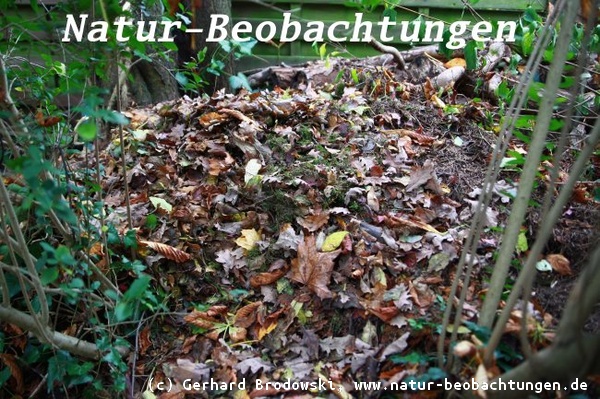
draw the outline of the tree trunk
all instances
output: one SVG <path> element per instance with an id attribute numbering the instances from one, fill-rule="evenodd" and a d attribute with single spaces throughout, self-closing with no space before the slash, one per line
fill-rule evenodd
<path id="1" fill-rule="evenodd" d="M 117 57 L 110 63 L 108 75 L 110 77 L 105 84 L 111 93 L 107 103 L 109 108 L 115 108 L 117 104 L 117 90 L 121 90 L 120 108 L 124 109 L 131 106 L 144 106 L 178 98 L 180 96 L 177 82 L 173 74 L 177 67 L 173 54 L 172 61 L 167 57 L 161 57 L 158 53 L 165 50 L 155 47 L 146 49 L 146 54 L 152 61 L 135 57 Z M 162 6 L 156 4 L 151 7 L 146 7 L 142 13 L 141 9 L 133 9 L 134 19 L 139 20 L 160 20 L 165 12 Z"/>
<path id="2" fill-rule="evenodd" d="M 203 71 L 210 65 L 213 58 L 224 61 L 225 67 L 219 77 L 211 73 L 205 73 L 205 78 L 208 82 L 204 90 L 210 93 L 228 86 L 228 77 L 232 72 L 232 64 L 233 60 L 230 54 L 226 54 L 221 48 L 219 42 L 206 42 L 206 27 L 210 27 L 211 15 L 218 14 L 223 14 L 231 17 L 231 0 L 191 0 L 193 27 L 205 27 L 205 31 L 201 34 L 195 34 L 191 36 L 190 44 L 192 57 L 205 48 L 207 48 L 206 56 L 200 66 Z M 226 28 L 229 33 L 232 24 L 228 24 Z"/>

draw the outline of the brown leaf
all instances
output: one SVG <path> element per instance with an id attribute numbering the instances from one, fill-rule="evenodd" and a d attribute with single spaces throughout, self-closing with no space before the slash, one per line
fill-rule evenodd
<path id="1" fill-rule="evenodd" d="M 143 245 L 155 250 L 166 258 L 174 261 L 177 263 L 182 263 L 188 261 L 193 257 L 191 255 L 181 250 L 166 244 L 155 242 L 148 241 L 144 240 L 139 240 L 139 244 Z"/>
<path id="2" fill-rule="evenodd" d="M 572 198 L 573 201 L 578 203 L 585 204 L 590 202 L 590 197 L 588 192 L 585 187 L 575 187 L 573 191 Z"/>
<path id="3" fill-rule="evenodd" d="M 552 269 L 561 275 L 572 275 L 572 271 L 570 267 L 570 262 L 567 258 L 560 254 L 551 254 L 546 256 L 546 260 L 549 262 L 552 267 Z"/>
<path id="4" fill-rule="evenodd" d="M 35 117 L 36 121 L 40 126 L 45 127 L 50 127 L 55 125 L 59 123 L 62 119 L 61 117 L 56 116 L 44 117 L 42 111 L 37 111 Z"/>
<path id="5" fill-rule="evenodd" d="M 236 312 L 234 325 L 238 327 L 248 328 L 256 321 L 257 313 L 263 305 L 262 301 L 258 301 L 249 304 L 241 308 Z"/>
<path id="6" fill-rule="evenodd" d="M 374 177 L 382 177 L 384 174 L 384 170 L 381 166 L 377 165 L 373 165 L 370 169 L 370 175 Z"/>
<path id="7" fill-rule="evenodd" d="M 217 318 L 220 316 L 225 316 L 227 312 L 227 307 L 223 305 L 215 305 L 210 308 L 206 311 L 201 311 L 195 310 L 191 313 L 185 316 L 184 319 L 185 321 L 198 327 L 208 329 L 213 328 L 215 323 L 219 323 L 221 321 Z"/>
<path id="8" fill-rule="evenodd" d="M 194 311 L 194 312 L 184 317 L 185 321 L 198 327 L 206 329 L 210 329 L 213 328 L 214 324 L 218 322 L 217 320 L 212 320 L 206 316 L 205 312 Z"/>
<path id="9" fill-rule="evenodd" d="M 401 226 L 405 226 L 407 227 L 420 229 L 441 235 L 445 233 L 440 232 L 432 226 L 417 219 L 409 216 L 408 220 L 395 215 L 391 215 L 389 219 L 391 223 L 391 225 L 396 227 Z"/>
<path id="10" fill-rule="evenodd" d="M 198 118 L 198 121 L 202 127 L 207 128 L 213 125 L 215 125 L 223 122 L 228 120 L 230 116 L 215 112 L 209 112 L 205 114 Z"/>
<path id="11" fill-rule="evenodd" d="M 28 341 L 28 336 L 21 328 L 14 324 L 10 323 L 5 323 L 2 329 L 6 335 L 11 337 L 11 345 L 24 351 Z"/>
<path id="12" fill-rule="evenodd" d="M 140 332 L 139 339 L 139 351 L 141 355 L 145 355 L 148 349 L 152 344 L 152 342 L 150 338 L 150 328 L 151 327 L 147 326 Z"/>
<path id="13" fill-rule="evenodd" d="M 315 236 L 306 236 L 303 242 L 300 242 L 298 248 L 298 257 L 292 261 L 292 280 L 305 284 L 321 299 L 331 298 L 332 294 L 327 287 L 332 273 L 334 262 L 340 252 L 340 250 L 325 253 L 316 251 Z"/>
<path id="14" fill-rule="evenodd" d="M 10 373 L 14 380 L 15 384 L 14 391 L 19 394 L 22 394 L 24 390 L 24 382 L 21 368 L 17 362 L 14 355 L 8 354 L 0 353 L 0 360 L 6 367 L 6 368 L 10 370 Z"/>
<path id="15" fill-rule="evenodd" d="M 224 305 L 214 305 L 209 308 L 206 313 L 209 317 L 213 317 L 224 316 L 227 314 L 228 307 Z"/>
<path id="16" fill-rule="evenodd" d="M 259 273 L 255 275 L 250 278 L 250 283 L 251 287 L 256 288 L 266 285 L 271 284 L 278 280 L 285 275 L 285 270 L 281 269 L 271 272 L 267 272 Z"/>
<path id="17" fill-rule="evenodd" d="M 237 343 L 244 341 L 247 339 L 247 329 L 243 327 L 231 327 L 229 330 L 229 337 L 231 338 L 232 342 Z"/>
<path id="18" fill-rule="evenodd" d="M 392 129 L 390 130 L 386 130 L 381 133 L 388 134 L 395 134 L 401 137 L 408 137 L 415 141 L 421 145 L 425 145 L 429 146 L 434 142 L 435 138 L 433 137 L 424 135 L 411 130 L 403 129 Z"/>
<path id="19" fill-rule="evenodd" d="M 222 173 L 224 173 L 230 170 L 235 161 L 233 157 L 227 152 L 223 158 L 212 157 L 207 159 L 208 168 L 207 166 L 209 175 L 214 176 L 218 176 Z"/>
<path id="20" fill-rule="evenodd" d="M 376 307 L 369 307 L 367 310 L 376 316 L 384 322 L 388 323 L 401 312 L 396 306 L 378 306 Z"/>
<path id="21" fill-rule="evenodd" d="M 203 363 L 195 363 L 187 359 L 177 359 L 176 364 L 168 363 L 163 364 L 163 368 L 167 377 L 182 381 L 186 379 L 190 379 L 193 381 L 207 381 L 211 372 L 210 366 Z"/>
<path id="22" fill-rule="evenodd" d="M 299 224 L 310 232 L 314 232 L 322 227 L 329 221 L 329 215 L 326 211 L 325 213 L 318 213 L 313 215 L 309 215 L 303 218 L 297 218 L 298 225 Z"/>
<path id="23" fill-rule="evenodd" d="M 439 186 L 436 175 L 434 169 L 434 165 L 432 161 L 426 160 L 422 167 L 418 166 L 415 166 L 412 171 L 410 176 L 410 180 L 406 187 L 406 191 L 410 192 L 421 186 L 432 182 L 434 183 L 430 189 L 440 196 L 443 192 Z"/>

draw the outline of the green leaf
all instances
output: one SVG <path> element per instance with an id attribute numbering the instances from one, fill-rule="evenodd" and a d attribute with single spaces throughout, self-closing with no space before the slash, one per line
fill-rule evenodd
<path id="1" fill-rule="evenodd" d="M 237 52 L 242 56 L 251 56 L 252 54 L 252 49 L 255 47 L 258 42 L 255 38 L 251 38 L 250 40 L 243 42 L 236 42 L 237 48 Z"/>
<path id="2" fill-rule="evenodd" d="M 133 304 L 130 303 L 126 301 L 124 302 L 119 302 L 115 307 L 114 312 L 114 316 L 116 321 L 119 322 L 126 320 L 132 315 L 134 309 L 133 308 Z"/>
<path id="3" fill-rule="evenodd" d="M 0 371 L 0 387 L 4 385 L 12 375 L 12 374 L 9 368 L 7 367 L 6 367 Z"/>
<path id="4" fill-rule="evenodd" d="M 133 301 L 142 298 L 151 280 L 150 276 L 146 274 L 141 274 L 137 279 L 133 281 L 133 282 L 123 296 L 122 301 Z"/>
<path id="5" fill-rule="evenodd" d="M 79 136 L 84 142 L 91 142 L 96 138 L 97 134 L 97 128 L 96 124 L 93 120 L 89 120 L 76 126 L 76 132 Z"/>
<path id="6" fill-rule="evenodd" d="M 418 365 L 421 364 L 425 364 L 429 361 L 429 357 L 427 355 L 414 351 L 416 352 L 411 352 L 403 356 L 398 354 L 392 355 L 389 359 L 395 364 L 414 364 Z"/>
<path id="7" fill-rule="evenodd" d="M 359 83 L 359 79 L 357 70 L 355 69 L 357 68 L 352 68 L 351 72 L 351 76 L 354 83 L 357 84 Z"/>
<path id="8" fill-rule="evenodd" d="M 94 363 L 90 362 L 83 362 L 81 363 L 77 362 L 73 362 L 67 366 L 67 373 L 71 376 L 80 376 L 84 375 L 88 373 L 95 367 Z"/>
<path id="9" fill-rule="evenodd" d="M 186 86 L 189 82 L 189 80 L 185 74 L 181 72 L 177 72 L 175 75 L 175 79 L 179 85 L 184 86 Z"/>
<path id="10" fill-rule="evenodd" d="M 515 127 L 518 129 L 532 129 L 535 125 L 536 120 L 536 116 L 534 115 L 520 115 L 515 122 Z"/>
<path id="11" fill-rule="evenodd" d="M 104 120 L 105 122 L 117 124 L 122 125 L 128 125 L 129 121 L 127 117 L 121 113 L 116 111 L 110 110 L 99 110 L 98 112 L 98 116 Z"/>
<path id="12" fill-rule="evenodd" d="M 48 360 L 47 380 L 48 392 L 51 392 L 54 387 L 55 382 L 59 382 L 64 379 L 68 365 L 74 361 L 74 360 L 68 352 L 61 350 L 57 350 L 55 355 Z"/>
<path id="13" fill-rule="evenodd" d="M 383 17 L 389 17 L 389 20 L 392 21 L 396 21 L 397 19 L 397 11 L 393 8 L 386 8 L 383 13 Z"/>
<path id="14" fill-rule="evenodd" d="M 457 334 L 461 335 L 468 334 L 471 332 L 466 326 L 461 326 L 463 325 L 459 326 L 457 330 Z M 448 325 L 446 329 L 447 333 L 452 333 L 454 329 L 454 326 L 452 325 Z"/>
<path id="15" fill-rule="evenodd" d="M 249 83 L 247 77 L 241 72 L 236 75 L 233 75 L 229 77 L 229 84 L 232 90 L 235 91 L 239 90 L 240 88 L 244 88 L 249 91 L 253 91 Z"/>
<path id="16" fill-rule="evenodd" d="M 427 373 L 427 374 L 431 379 L 432 380 L 436 380 L 445 378 L 447 376 L 446 372 L 439 368 L 435 367 L 430 367 Z"/>
<path id="17" fill-rule="evenodd" d="M 524 33 L 522 43 L 522 50 L 524 55 L 527 56 L 531 54 L 533 50 L 536 37 L 535 36 L 532 32 L 528 31 Z"/>
<path id="18" fill-rule="evenodd" d="M 76 277 L 71 280 L 70 285 L 69 283 L 70 288 L 74 288 L 76 289 L 85 287 L 85 284 L 81 278 Z"/>
<path id="19" fill-rule="evenodd" d="M 521 231 L 518 236 L 517 247 L 517 252 L 522 253 L 528 250 L 528 244 L 526 235 L 524 231 Z"/>
<path id="20" fill-rule="evenodd" d="M 327 45 L 328 44 L 324 43 L 319 47 L 319 55 L 321 58 L 321 59 L 325 58 L 327 50 Z"/>
<path id="21" fill-rule="evenodd" d="M 463 321 L 463 324 L 473 332 L 477 338 L 485 343 L 487 342 L 491 334 L 491 332 L 489 328 L 480 326 L 476 323 L 468 321 Z"/>
<path id="22" fill-rule="evenodd" d="M 51 268 L 47 268 L 43 269 L 40 275 L 40 280 L 43 285 L 47 285 L 53 283 L 58 278 L 59 274 L 59 268 L 57 267 L 49 267 Z"/>
<path id="23" fill-rule="evenodd" d="M 72 256 L 70 249 L 63 245 L 61 245 L 56 249 L 55 254 L 55 256 L 59 263 L 66 265 L 72 266 L 76 264 L 77 263 L 76 259 Z"/>
<path id="24" fill-rule="evenodd" d="M 157 216 L 153 214 L 149 214 L 146 218 L 146 227 L 151 230 L 153 230 L 157 227 L 158 223 L 158 218 Z"/>
<path id="25" fill-rule="evenodd" d="M 565 121 L 561 119 L 553 119 L 555 118 L 551 119 L 549 129 L 551 131 L 560 131 L 564 125 Z"/>
<path id="26" fill-rule="evenodd" d="M 467 43 L 463 51 L 465 56 L 466 66 L 466 70 L 471 71 L 476 70 L 478 65 L 477 58 L 477 43 L 474 39 L 467 42 Z"/>
<path id="27" fill-rule="evenodd" d="M 135 230 L 131 230 L 127 231 L 124 237 L 123 241 L 126 248 L 132 248 L 136 249 L 137 247 L 137 235 Z"/>

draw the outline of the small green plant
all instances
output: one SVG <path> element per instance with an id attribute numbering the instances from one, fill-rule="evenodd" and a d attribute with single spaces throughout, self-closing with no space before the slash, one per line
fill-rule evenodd
<path id="1" fill-rule="evenodd" d="M 183 64 L 183 70 L 176 73 L 174 76 L 184 91 L 198 94 L 209 82 L 207 75 L 222 76 L 225 72 L 227 66 L 225 61 L 231 56 L 234 60 L 238 60 L 243 57 L 252 55 L 252 49 L 257 43 L 256 39 L 252 38 L 246 41 L 241 42 L 230 40 L 224 40 L 219 43 L 221 51 L 212 55 L 209 64 L 205 65 L 208 50 L 206 47 L 197 53 L 195 58 Z M 244 88 L 250 91 L 252 90 L 245 75 L 238 73 L 239 74 L 229 76 L 229 83 L 233 91 Z"/>
<path id="2" fill-rule="evenodd" d="M 330 58 L 338 56 L 343 54 L 346 52 L 335 50 L 331 52 L 327 50 L 327 43 L 323 43 L 319 46 L 318 42 L 314 41 L 312 45 L 314 51 L 320 58 L 320 60 L 325 62 L 325 66 L 329 68 L 331 64 Z"/>

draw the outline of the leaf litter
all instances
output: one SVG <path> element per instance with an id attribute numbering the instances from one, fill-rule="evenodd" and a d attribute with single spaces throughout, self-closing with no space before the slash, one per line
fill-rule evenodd
<path id="1" fill-rule="evenodd" d="M 255 389 L 257 383 L 326 380 L 332 383 L 320 394 L 332 397 L 378 397 L 378 391 L 357 391 L 353 383 L 363 381 L 382 382 L 385 388 L 406 378 L 436 374 L 432 360 L 445 302 L 480 189 L 494 135 L 478 126 L 472 107 L 490 107 L 487 103 L 470 102 L 459 114 L 445 115 L 433 99 L 393 80 L 391 73 L 380 73 L 380 79 L 365 83 L 362 88 L 349 78 L 333 85 L 223 94 L 193 99 L 189 97 L 126 113 L 131 121 L 125 144 L 133 223 L 141 244 L 139 251 L 156 283 L 164 291 L 170 314 L 157 317 L 150 330 L 144 329 L 144 351 L 136 362 L 137 372 L 158 382 L 174 379 L 173 391 L 158 397 L 186 397 L 183 380 L 227 383 L 247 382 L 243 390 L 231 393 L 218 388 L 193 393 L 199 397 L 317 397 L 311 390 Z M 126 226 L 118 143 L 113 142 L 99 159 L 107 173 L 103 181 L 112 222 L 125 232 Z M 502 180 L 487 216 L 489 227 L 502 226 L 506 217 L 504 203 L 513 186 Z M 497 233 L 490 229 L 483 235 L 476 261 L 475 276 L 488 264 L 498 243 Z M 470 285 L 463 320 L 476 322 L 483 283 L 475 277 Z M 569 261 L 552 255 L 548 260 L 560 274 L 570 275 Z M 425 393 L 413 392 L 404 397 L 424 397 Z M 443 101 L 451 102 L 454 97 L 447 94 Z"/>

